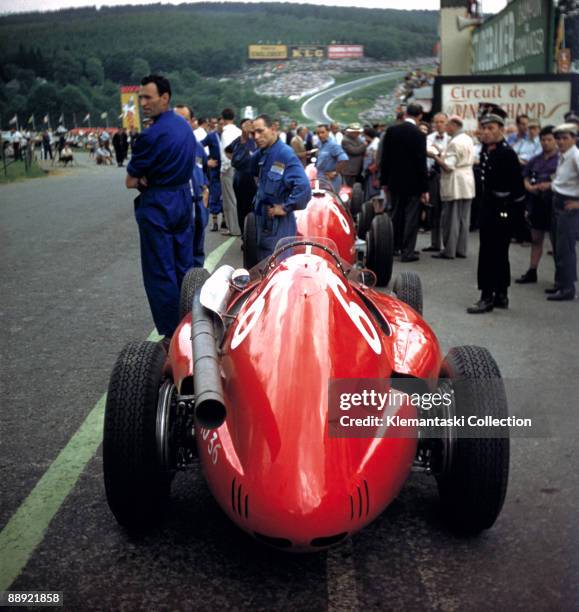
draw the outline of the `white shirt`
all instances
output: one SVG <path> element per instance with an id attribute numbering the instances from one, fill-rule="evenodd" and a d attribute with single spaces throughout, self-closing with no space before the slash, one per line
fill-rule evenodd
<path id="1" fill-rule="evenodd" d="M 561 195 L 573 198 L 579 198 L 579 149 L 574 145 L 567 151 L 560 155 L 556 174 L 551 186 L 553 191 Z"/>
<path id="2" fill-rule="evenodd" d="M 335 141 L 338 145 L 341 145 L 342 143 L 343 137 L 343 133 L 342 132 L 338 132 L 334 133 L 332 131 L 332 136 Z"/>
<path id="3" fill-rule="evenodd" d="M 22 139 L 22 135 L 19 131 L 15 131 L 12 135 L 11 140 L 12 143 L 20 143 L 20 142 Z"/>
<path id="4" fill-rule="evenodd" d="M 449 135 L 445 132 L 442 136 L 438 132 L 434 132 L 427 135 L 427 147 L 432 146 L 436 147 L 439 151 L 439 154 L 443 154 L 445 151 L 447 146 L 450 139 Z M 432 158 L 427 158 L 427 167 L 430 172 L 433 168 L 435 163 Z"/>
<path id="5" fill-rule="evenodd" d="M 223 127 L 220 140 L 221 154 L 221 173 L 227 172 L 231 167 L 231 160 L 225 155 L 225 149 L 237 138 L 242 134 L 241 129 L 233 124 L 228 124 Z"/>
<path id="6" fill-rule="evenodd" d="M 194 134 L 196 139 L 199 143 L 206 138 L 207 134 L 207 132 L 203 127 L 199 127 L 194 130 Z"/>

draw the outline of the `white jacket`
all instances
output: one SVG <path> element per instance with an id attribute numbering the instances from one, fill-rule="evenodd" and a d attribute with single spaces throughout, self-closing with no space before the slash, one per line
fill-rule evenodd
<path id="1" fill-rule="evenodd" d="M 470 136 L 463 132 L 459 132 L 450 140 L 446 149 L 442 157 L 444 162 L 451 170 L 441 169 L 440 192 L 441 201 L 447 201 L 467 199 L 473 199 L 475 195 L 475 182 L 473 170 L 473 166 L 475 159 L 474 144 Z"/>

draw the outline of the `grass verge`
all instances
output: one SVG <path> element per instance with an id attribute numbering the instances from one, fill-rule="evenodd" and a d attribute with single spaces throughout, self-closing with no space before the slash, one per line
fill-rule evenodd
<path id="1" fill-rule="evenodd" d="M 3 165 L 0 161 L 0 184 L 4 184 L 26 179 L 31 178 L 38 178 L 46 176 L 48 173 L 41 169 L 36 162 L 33 162 L 27 172 L 23 161 L 17 161 L 7 165 L 5 174 Z"/>

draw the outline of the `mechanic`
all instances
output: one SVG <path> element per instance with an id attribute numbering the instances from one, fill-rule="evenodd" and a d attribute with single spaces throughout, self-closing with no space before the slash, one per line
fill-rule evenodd
<path id="1" fill-rule="evenodd" d="M 466 310 L 470 314 L 480 314 L 489 312 L 495 308 L 508 308 L 509 301 L 507 292 L 510 282 L 509 248 L 513 231 L 513 223 L 516 216 L 517 206 L 522 206 L 525 196 L 521 167 L 516 153 L 506 142 L 504 136 L 504 127 L 507 114 L 504 110 L 496 105 L 486 104 L 484 114 L 480 117 L 482 149 L 480 156 L 481 178 L 483 190 L 480 213 L 480 238 L 478 268 L 478 284 L 481 294 L 480 300 Z"/>
<path id="2" fill-rule="evenodd" d="M 238 224 L 242 232 L 247 214 L 252 211 L 253 201 L 256 191 L 255 179 L 251 173 L 251 156 L 256 153 L 257 147 L 253 133 L 253 121 L 248 118 L 244 118 L 240 123 L 242 134 L 231 143 L 232 151 L 232 165 L 235 169 L 234 180 L 233 184 L 237 203 Z"/>
<path id="3" fill-rule="evenodd" d="M 201 141 L 201 145 L 208 148 L 208 166 L 209 188 L 209 210 L 212 215 L 212 226 L 211 231 L 214 232 L 218 231 L 218 216 L 222 211 L 221 171 L 221 144 L 219 134 L 217 129 L 208 133 L 205 139 Z M 221 228 L 226 229 L 225 221 L 223 219 Z"/>
<path id="4" fill-rule="evenodd" d="M 142 78 L 139 97 L 144 116 L 153 120 L 152 125 L 141 134 L 134 145 L 125 183 L 128 189 L 138 189 L 141 193 L 135 200 L 135 215 L 139 228 L 143 279 L 152 314 L 158 333 L 165 336 L 163 343 L 167 345 L 179 321 L 179 302 L 182 279 L 193 263 L 192 252 L 193 231 L 192 220 L 192 202 L 189 182 L 193 171 L 196 140 L 187 122 L 170 110 L 171 88 L 168 79 L 158 75 L 150 75 Z"/>
<path id="5" fill-rule="evenodd" d="M 193 225 L 194 229 L 193 246 L 193 267 L 203 267 L 205 259 L 204 245 L 205 237 L 205 229 L 209 218 L 208 204 L 209 190 L 208 169 L 207 164 L 208 158 L 203 146 L 198 140 L 196 143 L 195 162 L 191 179 L 191 190 L 193 202 Z M 175 105 L 175 112 L 181 116 L 188 122 L 195 133 L 196 129 L 196 122 L 193 110 L 188 105 Z"/>
<path id="6" fill-rule="evenodd" d="M 318 177 L 324 177 L 330 181 L 335 192 L 338 192 L 342 184 L 341 175 L 345 168 L 348 160 L 348 156 L 342 147 L 334 139 L 330 137 L 331 134 L 327 125 L 322 124 L 317 127 L 317 134 L 319 141 L 319 150 L 317 154 L 317 159 L 316 166 L 318 173 Z"/>
<path id="7" fill-rule="evenodd" d="M 291 147 L 281 142 L 276 129 L 270 117 L 266 115 L 259 115 L 253 125 L 254 137 L 259 150 L 251 158 L 251 174 L 258 177 L 257 192 L 254 201 L 254 210 L 256 217 L 258 256 L 259 261 L 271 255 L 280 239 L 296 235 L 297 227 L 293 210 L 304 210 L 311 196 L 310 185 L 303 166 Z"/>

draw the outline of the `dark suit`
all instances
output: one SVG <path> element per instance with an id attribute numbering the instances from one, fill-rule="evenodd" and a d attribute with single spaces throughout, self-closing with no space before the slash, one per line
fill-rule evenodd
<path id="1" fill-rule="evenodd" d="M 428 191 L 426 155 L 426 137 L 415 124 L 407 121 L 388 127 L 384 137 L 380 162 L 380 174 L 382 184 L 387 186 L 392 198 L 392 219 L 394 227 L 394 246 L 396 250 L 401 250 L 403 259 L 412 256 L 416 245 L 420 214 L 420 195 Z"/>

